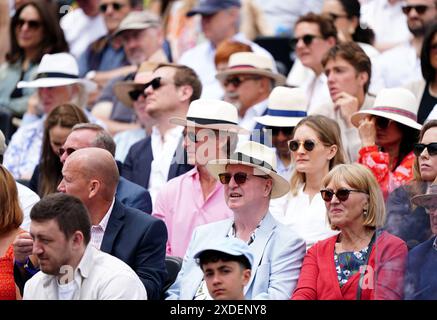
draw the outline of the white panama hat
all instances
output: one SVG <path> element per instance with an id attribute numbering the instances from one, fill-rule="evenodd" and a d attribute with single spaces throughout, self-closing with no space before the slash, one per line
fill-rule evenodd
<path id="1" fill-rule="evenodd" d="M 300 88 L 291 88 L 279 86 L 273 89 L 268 98 L 268 107 L 266 115 L 254 118 L 257 122 L 266 126 L 281 127 L 295 127 L 299 122 L 301 120 L 307 116 L 307 111 L 306 113 L 308 103 L 304 91 Z"/>
<path id="2" fill-rule="evenodd" d="M 257 175 L 261 175 L 259 171 L 271 177 L 273 181 L 271 196 L 272 199 L 281 197 L 289 191 L 290 186 L 287 180 L 282 177 L 277 173 L 276 154 L 273 149 L 259 143 L 251 141 L 247 141 L 238 146 L 234 154 L 233 153 L 229 159 L 218 159 L 209 161 L 206 167 L 210 174 L 218 179 L 218 175 L 226 171 L 226 166 L 229 164 L 240 164 L 249 166 L 257 169 L 258 173 Z"/>
<path id="3" fill-rule="evenodd" d="M 45 54 L 42 59 L 38 67 L 36 78 L 32 81 L 20 81 L 17 85 L 18 88 L 32 88 L 51 87 L 64 86 L 74 84 L 82 84 L 86 91 L 90 92 L 97 89 L 97 84 L 94 82 L 87 79 L 79 78 L 79 70 L 78 65 L 74 57 L 68 53 L 57 53 L 55 54 Z"/>
<path id="4" fill-rule="evenodd" d="M 381 90 L 377 95 L 373 107 L 368 109 L 361 110 L 353 114 L 351 118 L 352 124 L 356 127 L 358 127 L 362 119 L 363 119 L 370 115 L 378 116 L 393 120 L 406 126 L 419 130 L 421 130 L 422 126 L 421 124 L 417 123 L 418 104 L 416 98 L 412 92 L 404 88 L 387 88 Z"/>
<path id="5" fill-rule="evenodd" d="M 231 55 L 229 59 L 228 67 L 223 71 L 217 73 L 216 78 L 221 81 L 227 77 L 231 75 L 240 74 L 251 74 L 263 76 L 273 79 L 275 81 L 275 85 L 281 85 L 285 84 L 286 80 L 284 76 L 280 74 L 275 71 L 276 70 L 273 59 L 267 56 L 252 52 L 238 52 Z"/>

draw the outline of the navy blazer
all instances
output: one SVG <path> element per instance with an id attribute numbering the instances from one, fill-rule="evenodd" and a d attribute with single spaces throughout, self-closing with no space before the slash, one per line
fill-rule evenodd
<path id="1" fill-rule="evenodd" d="M 116 200 L 105 230 L 101 246 L 101 250 L 118 258 L 130 266 L 137 274 L 145 286 L 149 300 L 155 300 L 161 298 L 161 291 L 167 278 L 167 274 L 165 262 L 167 235 L 167 230 L 164 222 L 140 211 L 136 209 L 127 207 Z"/>
<path id="2" fill-rule="evenodd" d="M 120 202 L 129 207 L 135 208 L 144 212 L 151 214 L 152 210 L 152 203 L 150 195 L 148 191 L 142 187 L 120 176 L 119 183 L 118 183 L 115 196 Z M 29 184 L 29 188 L 38 193 L 39 182 L 40 178 L 40 165 L 38 164 L 35 169 Z M 117 161 L 117 165 L 120 172 L 121 163 Z"/>
<path id="3" fill-rule="evenodd" d="M 153 154 L 151 144 L 151 136 L 148 136 L 131 146 L 121 169 L 121 175 L 127 179 L 147 189 L 148 189 L 151 169 L 151 164 L 153 160 Z M 185 173 L 192 169 L 193 165 L 188 165 L 186 160 L 187 158 L 185 149 L 181 153 L 182 144 L 182 140 L 181 138 L 176 151 L 166 180 L 169 180 Z M 176 158 L 177 155 L 183 155 L 180 158 Z"/>

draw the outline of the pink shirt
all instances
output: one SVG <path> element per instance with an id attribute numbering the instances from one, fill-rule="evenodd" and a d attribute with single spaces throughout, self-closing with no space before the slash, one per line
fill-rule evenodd
<path id="1" fill-rule="evenodd" d="M 224 197 L 223 185 L 217 182 L 215 188 L 205 201 L 204 199 L 199 178 L 197 166 L 188 172 L 169 181 L 160 191 L 157 196 L 153 212 L 153 216 L 164 221 L 167 227 L 168 232 L 167 255 L 183 257 L 188 247 L 194 228 L 198 226 L 229 218 L 233 216 L 233 212 L 227 207 Z"/>

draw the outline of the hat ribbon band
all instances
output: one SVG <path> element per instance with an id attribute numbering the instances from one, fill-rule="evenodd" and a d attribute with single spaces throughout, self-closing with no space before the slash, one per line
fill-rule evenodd
<path id="1" fill-rule="evenodd" d="M 66 78 L 76 79 L 80 78 L 76 75 L 68 74 L 64 73 L 52 72 L 43 72 L 45 73 L 40 73 L 36 76 L 35 81 L 36 79 L 47 78 Z"/>
<path id="2" fill-rule="evenodd" d="M 228 124 L 237 125 L 237 123 L 230 121 L 218 119 L 209 119 L 193 117 L 187 117 L 186 119 L 194 122 L 201 125 L 220 124 Z"/>
<path id="3" fill-rule="evenodd" d="M 267 115 L 271 116 L 286 117 L 306 117 L 308 112 L 304 111 L 284 110 L 276 110 L 268 109 L 267 111 Z"/>
<path id="4" fill-rule="evenodd" d="M 387 112 L 399 115 L 404 116 L 416 122 L 417 122 L 417 116 L 412 112 L 402 109 L 394 107 L 375 107 L 371 109 L 373 110 Z"/>
<path id="5" fill-rule="evenodd" d="M 270 164 L 264 161 L 250 156 L 242 153 L 241 152 L 237 152 L 233 154 L 231 158 L 233 160 L 237 160 L 237 161 L 250 163 L 264 168 L 274 172 L 275 174 L 276 172 Z"/>

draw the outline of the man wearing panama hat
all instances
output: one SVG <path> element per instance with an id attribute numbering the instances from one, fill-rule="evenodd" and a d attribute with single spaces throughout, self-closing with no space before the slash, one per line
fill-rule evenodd
<path id="1" fill-rule="evenodd" d="M 185 127 L 185 137 L 184 146 L 187 152 L 188 158 L 187 162 L 195 167 L 186 173 L 171 180 L 162 188 L 157 197 L 152 215 L 165 221 L 168 232 L 167 254 L 181 257 L 185 255 L 194 228 L 201 225 L 225 219 L 232 217 L 232 212 L 227 206 L 223 194 L 223 185 L 219 183 L 215 177 L 210 175 L 205 165 L 208 161 L 227 157 L 235 148 L 238 137 L 236 133 L 243 130 L 237 125 L 238 119 L 237 112 L 234 106 L 224 101 L 208 99 L 201 99 L 191 102 L 186 118 L 177 117 L 171 118 L 170 122 Z"/>
<path id="2" fill-rule="evenodd" d="M 409 254 L 405 290 L 405 298 L 409 300 L 437 300 L 437 278 L 435 274 L 437 267 L 437 184 L 437 178 L 429 188 L 426 194 L 414 196 L 411 200 L 413 204 L 424 207 L 430 218 L 431 231 L 435 236 L 412 249 Z"/>
<path id="3" fill-rule="evenodd" d="M 293 130 L 299 121 L 306 117 L 307 101 L 303 90 L 299 88 L 290 88 L 278 86 L 271 93 L 268 100 L 268 109 L 264 116 L 254 118 L 256 121 L 264 126 L 263 129 L 265 134 L 268 135 L 267 142 L 271 137 L 272 144 L 276 151 L 277 161 L 277 167 L 278 173 L 288 181 L 290 181 L 293 168 L 290 149 L 287 142 L 292 139 Z"/>
<path id="4" fill-rule="evenodd" d="M 39 104 L 37 108 L 36 114 L 28 112 L 24 115 L 22 123 L 20 127 L 12 137 L 7 150 L 4 156 L 4 164 L 16 179 L 21 179 L 28 180 L 32 176 L 35 166 L 39 163 L 40 157 L 45 117 L 48 113 L 57 106 L 64 103 L 73 103 L 82 108 L 87 115 L 91 122 L 98 122 L 85 108 L 87 100 L 87 93 L 94 91 L 97 87 L 95 83 L 89 80 L 80 78 L 77 62 L 71 54 L 65 53 L 45 54 L 38 67 L 36 78 L 32 81 L 20 81 L 17 85 L 18 88 L 37 88 Z"/>
<path id="5" fill-rule="evenodd" d="M 381 90 L 376 97 L 373 108 L 358 111 L 352 115 L 351 120 L 352 124 L 358 128 L 362 146 L 359 152 L 358 162 L 368 167 L 374 173 L 386 199 L 390 192 L 401 185 L 413 179 L 413 165 L 414 161 L 413 144 L 417 142 L 418 134 L 422 126 L 417 121 L 417 111 L 418 105 L 415 96 L 409 90 L 402 88 L 390 88 Z"/>
<path id="6" fill-rule="evenodd" d="M 231 55 L 229 59 L 229 64 L 225 70 L 217 73 L 216 78 L 221 81 L 225 90 L 225 94 L 230 101 L 238 107 L 239 125 L 250 131 L 261 128 L 261 125 L 257 125 L 255 117 L 265 115 L 267 107 L 267 100 L 269 95 L 275 86 L 285 84 L 285 77 L 274 70 L 274 59 L 252 52 L 238 52 Z"/>
<path id="7" fill-rule="evenodd" d="M 287 193 L 289 189 L 289 183 L 276 172 L 276 156 L 274 150 L 251 140 L 241 144 L 231 156 L 226 159 L 211 160 L 206 166 L 211 175 L 216 177 L 224 186 L 225 200 L 228 206 L 233 212 L 233 218 L 201 226 L 195 229 L 188 248 L 183 264 L 176 281 L 167 292 L 169 299 L 208 299 L 209 295 L 204 281 L 202 272 L 197 265 L 193 254 L 215 242 L 219 238 L 232 237 L 240 239 L 247 243 L 254 258 L 251 277 L 244 289 L 245 299 L 289 299 L 293 290 L 296 285 L 305 251 L 305 242 L 291 229 L 276 221 L 269 212 L 270 199 L 277 198 Z"/>

